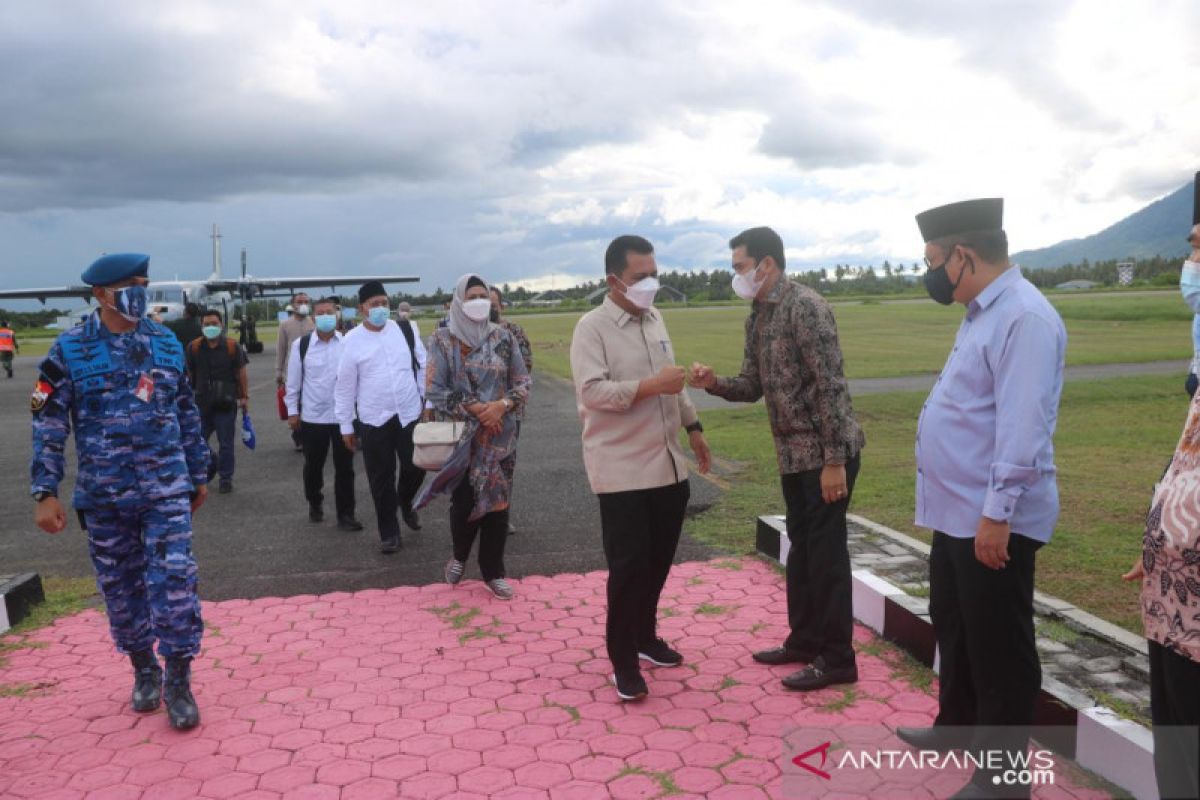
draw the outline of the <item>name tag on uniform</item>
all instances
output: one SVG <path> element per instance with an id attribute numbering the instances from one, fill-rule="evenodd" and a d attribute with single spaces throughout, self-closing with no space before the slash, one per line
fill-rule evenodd
<path id="1" fill-rule="evenodd" d="M 140 376 L 134 395 L 143 402 L 149 402 L 154 393 L 155 381 L 148 375 L 144 373 Z"/>

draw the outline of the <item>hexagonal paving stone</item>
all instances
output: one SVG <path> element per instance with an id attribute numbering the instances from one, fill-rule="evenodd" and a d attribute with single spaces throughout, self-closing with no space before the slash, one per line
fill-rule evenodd
<path id="1" fill-rule="evenodd" d="M 196 689 L 206 723 L 191 733 L 172 731 L 163 714 L 133 715 L 128 712 L 128 665 L 112 651 L 103 614 L 87 611 L 37 634 L 47 647 L 15 651 L 0 675 L 7 682 L 56 674 L 55 698 L 0 698 L 0 796 L 93 797 L 107 800 L 189 796 L 327 800 L 383 797 L 527 800 L 657 797 L 670 784 L 680 789 L 676 800 L 781 798 L 782 734 L 793 724 L 929 724 L 937 698 L 894 677 L 887 663 L 862 653 L 856 703 L 837 711 L 830 704 L 844 696 L 839 686 L 813 694 L 789 693 L 778 682 L 790 670 L 756 665 L 750 655 L 787 635 L 781 578 L 756 559 L 677 565 L 668 580 L 663 603 L 679 612 L 660 621 L 661 634 L 686 655 L 687 667 L 646 669 L 651 696 L 636 704 L 617 703 L 604 650 L 605 573 L 525 578 L 513 603 L 493 602 L 473 580 L 455 590 L 443 585 L 206 604 L 206 618 L 219 629 L 196 662 Z M 496 638 L 465 640 L 429 608 L 444 608 L 457 600 L 479 608 L 481 624 L 495 618 Z M 954 791 L 965 778 L 948 774 L 937 788 Z M 695 614 L 700 603 L 727 607 L 719 614 Z M 856 625 L 855 641 L 874 641 L 869 631 Z M 883 791 L 864 782 L 863 792 Z"/>
<path id="2" fill-rule="evenodd" d="M 372 775 L 372 766 L 364 762 L 345 759 L 340 759 L 323 765 L 317 769 L 316 780 L 321 783 L 336 786 L 344 786 Z"/>
<path id="3" fill-rule="evenodd" d="M 273 770 L 262 775 L 259 782 L 259 787 L 265 790 L 282 793 L 301 787 L 312 784 L 316 774 L 316 767 L 309 765 L 288 765 Z"/>
<path id="4" fill-rule="evenodd" d="M 259 776 L 251 774 L 238 772 L 234 772 L 206 781 L 201 788 L 201 793 L 208 797 L 217 798 L 231 798 L 246 794 L 257 786 Z"/>

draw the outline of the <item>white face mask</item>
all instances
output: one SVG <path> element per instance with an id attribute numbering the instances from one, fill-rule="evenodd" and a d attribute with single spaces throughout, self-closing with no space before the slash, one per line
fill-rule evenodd
<path id="1" fill-rule="evenodd" d="M 300 304 L 295 307 L 295 312 L 300 316 L 308 316 L 311 310 L 309 304 Z"/>
<path id="2" fill-rule="evenodd" d="M 642 310 L 648 310 L 652 305 L 656 295 L 661 287 L 656 277 L 647 277 L 630 286 L 625 286 L 625 296 L 633 305 Z"/>
<path id="3" fill-rule="evenodd" d="M 765 283 L 768 276 L 762 276 L 756 280 L 751 277 L 758 273 L 760 267 L 756 267 L 755 269 L 744 273 L 735 274 L 732 283 L 732 290 L 740 297 L 747 300 L 754 300 Z"/>
<path id="4" fill-rule="evenodd" d="M 477 299 L 469 300 L 463 303 L 463 309 L 468 318 L 476 322 L 482 322 L 488 320 L 491 309 L 491 301 L 485 298 L 479 298 Z"/>

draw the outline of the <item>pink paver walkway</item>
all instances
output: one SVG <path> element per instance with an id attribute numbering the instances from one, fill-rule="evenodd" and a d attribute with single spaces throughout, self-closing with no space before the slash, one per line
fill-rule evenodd
<path id="1" fill-rule="evenodd" d="M 258 798 L 650 798 L 675 790 L 674 798 L 706 797 L 736 800 L 786 796 L 781 778 L 784 730 L 798 722 L 928 725 L 936 706 L 934 698 L 904 682 L 882 659 L 862 653 L 856 703 L 846 705 L 840 687 L 806 695 L 786 692 L 777 680 L 789 670 L 752 663 L 750 651 L 779 643 L 786 633 L 782 578 L 763 562 L 750 558 L 677 565 L 664 592 L 661 634 L 686 656 L 687 667 L 646 670 L 651 697 L 637 704 L 617 704 L 604 648 L 604 572 L 515 580 L 516 600 L 496 601 L 474 580 L 454 588 L 443 585 L 204 604 L 208 632 L 193 674 L 204 723 L 187 734 L 170 730 L 163 712 L 142 716 L 129 710 L 130 667 L 112 648 L 102 613 L 79 613 L 30 636 L 39 646 L 10 653 L 0 673 L 0 710 L 0 797 L 109 798 L 235 797 Z M 1085 796 L 1058 788 L 1044 797 Z"/>

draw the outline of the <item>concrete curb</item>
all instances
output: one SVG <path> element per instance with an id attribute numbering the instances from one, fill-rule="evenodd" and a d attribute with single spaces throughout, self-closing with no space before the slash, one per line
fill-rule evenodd
<path id="1" fill-rule="evenodd" d="M 44 602 L 45 596 L 39 575 L 35 573 L 26 573 L 13 576 L 0 576 L 0 634 L 3 634 L 26 617 L 33 606 Z"/>
<path id="2" fill-rule="evenodd" d="M 1140 799 L 1158 798 L 1153 762 L 1153 742 L 1150 730 L 1099 705 L 1087 696 L 1051 677 L 1045 677 L 1035 710 L 1035 725 L 1073 728 L 1074 737 L 1046 744 Z M 864 568 L 853 572 L 852 598 L 855 618 L 876 633 L 908 651 L 922 663 L 938 672 L 936 645 L 926 599 L 908 596 L 903 590 Z M 1101 637 L 1113 639 L 1126 648 L 1145 654 L 1146 641 L 1055 598 L 1039 593 L 1038 601 Z M 783 516 L 765 515 L 757 518 L 756 547 L 760 554 L 785 565 L 789 546 Z M 930 548 L 919 540 L 856 515 L 847 515 L 856 524 L 927 555 Z"/>

